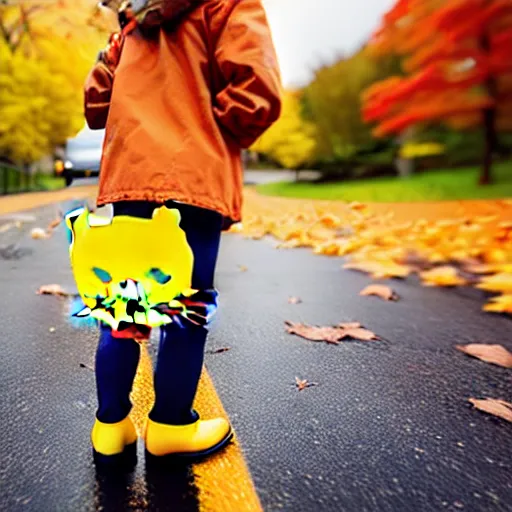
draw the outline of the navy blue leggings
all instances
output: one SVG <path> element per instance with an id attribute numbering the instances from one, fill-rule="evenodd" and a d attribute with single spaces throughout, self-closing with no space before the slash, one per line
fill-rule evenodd
<path id="1" fill-rule="evenodd" d="M 170 425 L 189 424 L 198 418 L 192 407 L 203 364 L 207 329 L 184 321 L 182 327 L 174 323 L 164 326 L 160 330 L 160 338 L 155 375 L 155 404 L 149 416 L 154 421 Z M 130 395 L 140 355 L 140 345 L 134 340 L 113 338 L 110 327 L 102 324 L 100 328 L 100 337 L 96 357 L 96 380 L 99 406 L 96 417 L 103 423 L 115 423 L 124 419 L 131 410 Z M 167 206 L 181 211 L 181 228 L 185 231 L 188 242 L 194 254 L 194 265 L 192 279 L 192 287 L 199 290 L 213 288 L 215 268 L 219 247 L 222 225 L 222 216 L 216 212 L 178 203 L 168 203 Z M 128 215 L 136 217 L 151 218 L 154 209 L 160 205 L 148 202 L 129 201 L 114 203 L 114 215 Z"/>

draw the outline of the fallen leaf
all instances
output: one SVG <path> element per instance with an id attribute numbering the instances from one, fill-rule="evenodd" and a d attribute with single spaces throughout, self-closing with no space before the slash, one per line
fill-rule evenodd
<path id="1" fill-rule="evenodd" d="M 288 303 L 291 304 L 297 304 L 302 303 L 302 299 L 298 297 L 291 297 L 288 299 Z"/>
<path id="2" fill-rule="evenodd" d="M 485 306 L 484 304 L 483 310 L 487 312 L 502 313 L 507 313 L 512 314 L 512 294 L 505 294 L 492 298 Z"/>
<path id="3" fill-rule="evenodd" d="M 394 290 L 387 286 L 383 285 L 379 285 L 375 284 L 376 285 L 370 285 L 368 286 L 360 292 L 360 296 L 376 296 L 388 301 L 398 301 L 399 297 Z"/>
<path id="4" fill-rule="evenodd" d="M 342 335 L 341 339 L 344 339 L 348 337 L 355 339 L 359 341 L 368 341 L 377 340 L 378 338 L 375 333 L 371 331 L 361 327 L 358 328 L 342 329 Z"/>
<path id="5" fill-rule="evenodd" d="M 466 345 L 456 345 L 456 349 L 462 352 L 486 362 L 494 364 L 507 368 L 512 368 L 512 354 L 506 348 L 501 345 L 495 344 L 491 345 L 485 344 L 470 344 Z"/>
<path id="6" fill-rule="evenodd" d="M 243 265 L 238 265 L 238 267 L 241 273 L 242 272 L 246 272 L 248 271 L 248 267 L 247 267 Z"/>
<path id="7" fill-rule="evenodd" d="M 351 322 L 347 323 L 341 323 L 336 327 L 338 327 L 345 330 L 352 329 L 356 329 L 362 327 L 360 323 L 358 322 Z"/>
<path id="8" fill-rule="evenodd" d="M 57 217 L 48 224 L 47 230 L 50 231 L 54 229 L 62 222 L 63 218 L 59 216 L 60 217 Z"/>
<path id="9" fill-rule="evenodd" d="M 485 398 L 487 399 L 480 399 L 470 398 L 468 402 L 471 402 L 475 408 L 506 420 L 512 423 L 512 404 L 503 400 L 497 399 Z"/>
<path id="10" fill-rule="evenodd" d="M 342 339 L 351 338 L 361 341 L 369 341 L 378 339 L 375 333 L 362 327 L 360 323 L 355 322 L 349 323 L 342 323 L 332 327 L 325 327 L 311 326 L 304 324 L 294 323 L 286 321 L 287 329 L 287 333 L 296 335 L 312 341 L 323 341 L 332 344 L 338 344 Z"/>
<path id="11" fill-rule="evenodd" d="M 324 341 L 331 344 L 338 344 L 340 337 L 340 329 L 335 327 L 322 327 L 310 326 L 303 324 L 294 323 L 286 321 L 287 328 L 287 332 L 304 338 L 313 341 Z"/>
<path id="12" fill-rule="evenodd" d="M 319 220 L 325 227 L 332 228 L 336 228 L 342 225 L 342 223 L 339 217 L 331 213 L 325 213 Z"/>
<path id="13" fill-rule="evenodd" d="M 348 207 L 356 211 L 366 210 L 368 207 L 367 205 L 356 201 L 349 203 Z"/>
<path id="14" fill-rule="evenodd" d="M 358 270 L 367 273 L 371 274 L 372 277 L 376 279 L 395 278 L 405 278 L 409 276 L 412 270 L 409 266 L 398 264 L 392 261 L 362 261 L 360 262 L 348 263 L 343 266 L 344 269 Z"/>
<path id="15" fill-rule="evenodd" d="M 435 286 L 444 287 L 461 286 L 467 284 L 467 282 L 464 278 L 460 277 L 456 268 L 448 265 L 439 267 L 426 271 L 420 273 L 420 276 L 425 286 Z"/>
<path id="16" fill-rule="evenodd" d="M 50 236 L 46 231 L 41 228 L 33 228 L 30 233 L 31 237 L 34 239 L 46 239 L 50 237 Z"/>
<path id="17" fill-rule="evenodd" d="M 310 382 L 306 379 L 301 380 L 299 377 L 295 377 L 296 385 L 296 386 L 298 389 L 298 391 L 301 391 L 309 387 L 316 386 L 317 384 L 318 383 Z"/>
<path id="18" fill-rule="evenodd" d="M 211 354 L 218 354 L 226 352 L 230 350 L 230 347 L 223 347 L 215 349 L 210 349 L 206 351 L 206 353 Z"/>
<path id="19" fill-rule="evenodd" d="M 480 275 L 491 274 L 496 271 L 494 270 L 494 266 L 489 264 L 475 263 L 471 263 L 463 266 L 464 270 L 469 273 Z"/>
<path id="20" fill-rule="evenodd" d="M 236 223 L 232 225 L 228 231 L 230 233 L 239 233 L 243 232 L 243 227 L 242 223 Z"/>
<path id="21" fill-rule="evenodd" d="M 512 293 L 512 273 L 504 272 L 482 278 L 480 282 L 477 286 L 477 288 L 482 289 L 488 291 L 504 293 Z"/>
<path id="22" fill-rule="evenodd" d="M 63 289 L 60 285 L 56 284 L 52 284 L 48 285 L 44 285 L 40 287 L 36 293 L 40 295 L 50 295 L 65 296 L 69 296 L 70 294 Z"/>

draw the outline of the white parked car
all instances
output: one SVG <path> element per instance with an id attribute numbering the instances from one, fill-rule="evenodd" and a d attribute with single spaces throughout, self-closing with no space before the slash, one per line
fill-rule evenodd
<path id="1" fill-rule="evenodd" d="M 97 176 L 99 173 L 105 130 L 91 130 L 86 126 L 77 136 L 68 140 L 65 147 L 62 158 L 55 161 L 55 174 L 64 176 L 68 185 L 76 177 L 82 177 Z"/>

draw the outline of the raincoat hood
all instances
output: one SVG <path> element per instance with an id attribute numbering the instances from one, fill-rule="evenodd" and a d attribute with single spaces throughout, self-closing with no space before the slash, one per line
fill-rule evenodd
<path id="1" fill-rule="evenodd" d="M 162 25 L 163 24 L 173 24 L 177 22 L 188 12 L 200 4 L 207 0 L 133 0 L 129 1 L 115 0 L 104 0 L 103 5 L 120 13 L 126 12 L 130 8 L 141 27 L 148 28 Z"/>

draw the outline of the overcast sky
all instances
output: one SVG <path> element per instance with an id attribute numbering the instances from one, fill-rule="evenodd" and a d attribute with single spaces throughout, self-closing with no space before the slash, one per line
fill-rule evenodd
<path id="1" fill-rule="evenodd" d="M 331 62 L 336 56 L 355 51 L 364 42 L 377 26 L 382 16 L 397 0 L 264 0 L 280 63 L 285 86 L 302 85 L 311 78 L 311 71 L 323 62 Z"/>

